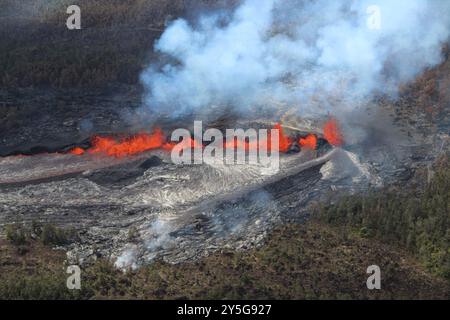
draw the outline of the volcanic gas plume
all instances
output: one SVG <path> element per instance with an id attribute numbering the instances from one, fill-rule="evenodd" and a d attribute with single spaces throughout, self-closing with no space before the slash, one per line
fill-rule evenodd
<path id="1" fill-rule="evenodd" d="M 373 97 L 382 94 L 395 98 L 398 92 L 399 85 L 412 80 L 425 69 L 442 62 L 442 45 L 448 40 L 450 33 L 450 14 L 450 2 L 439 0 L 434 1 L 412 0 L 368 0 L 356 1 L 334 0 L 293 1 L 275 0 L 244 0 L 234 9 L 205 13 L 189 20 L 180 18 L 171 22 L 154 47 L 155 52 L 161 56 L 157 63 L 152 63 L 143 73 L 141 77 L 146 92 L 143 109 L 150 114 L 163 114 L 173 117 L 185 114 L 207 115 L 209 110 L 231 106 L 237 114 L 255 115 L 264 107 L 276 109 L 282 105 L 294 110 L 299 116 L 322 120 L 330 114 L 338 118 L 344 125 L 354 111 L 365 107 Z M 369 24 L 370 16 L 369 8 L 376 8 L 380 14 L 379 26 L 374 27 Z M 335 144 L 342 143 L 336 135 L 332 139 Z M 333 136 L 334 130 L 332 123 L 329 128 Z"/>

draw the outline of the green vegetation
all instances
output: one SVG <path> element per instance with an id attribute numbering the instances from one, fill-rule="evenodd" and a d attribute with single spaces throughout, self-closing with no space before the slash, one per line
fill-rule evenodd
<path id="1" fill-rule="evenodd" d="M 139 233 L 136 227 L 134 226 L 133 226 L 129 229 L 127 237 L 129 242 L 133 242 L 137 241 L 138 237 L 139 237 Z"/>
<path id="2" fill-rule="evenodd" d="M 136 270 L 124 272 L 116 269 L 111 261 L 99 260 L 93 264 L 82 268 L 82 290 L 72 292 L 66 288 L 65 255 L 63 251 L 50 250 L 45 244 L 54 244 L 64 242 L 61 230 L 52 226 L 41 226 L 34 223 L 30 229 L 21 230 L 18 226 L 8 226 L 7 233 L 10 244 L 0 243 L 0 298 L 7 299 L 124 299 L 260 299 L 264 298 L 289 299 L 450 299 L 449 262 L 449 207 L 450 161 L 445 157 L 436 167 L 434 179 L 422 190 L 408 191 L 392 188 L 365 196 L 349 196 L 332 205 L 321 206 L 316 216 L 304 225 L 287 225 L 279 227 L 272 232 L 264 246 L 243 252 L 227 251 L 219 252 L 194 262 L 171 265 L 160 260 Z M 367 278 L 366 269 L 371 264 L 378 264 L 382 271 L 382 290 L 367 290 L 365 282 Z M 130 241 L 136 237 L 134 231 L 129 232 Z M 20 253 L 11 242 L 26 251 Z M 32 241 L 30 234 L 38 239 Z"/>
<path id="3" fill-rule="evenodd" d="M 383 192 L 378 192 L 363 196 L 349 196 L 335 204 L 322 206 L 319 211 L 319 220 L 335 226 L 345 226 L 357 231 L 364 237 L 373 238 L 404 248 L 418 257 L 423 264 L 432 272 L 450 280 L 450 171 L 449 158 L 444 158 L 436 170 L 434 177 L 423 193 L 416 194 L 415 190 L 405 192 L 396 188 L 392 188 Z"/>
<path id="4" fill-rule="evenodd" d="M 5 228 L 6 239 L 12 244 L 18 246 L 22 246 L 28 244 L 32 241 L 40 241 L 43 245 L 50 246 L 63 246 L 77 240 L 77 235 L 75 230 L 68 230 L 57 227 L 51 224 L 46 224 L 42 225 L 33 221 L 31 226 L 29 227 L 23 224 L 15 224 L 7 225 Z"/>
<path id="5" fill-rule="evenodd" d="M 66 288 L 65 258 L 64 251 L 55 252 L 40 244 L 33 246 L 25 256 L 18 256 L 10 246 L 0 246 L 0 255 L 3 263 L 0 267 L 0 299 L 167 299 L 261 299 L 265 298 L 284 299 L 424 299 L 449 299 L 450 283 L 430 275 L 406 252 L 351 233 L 342 233 L 339 229 L 311 221 L 305 225 L 288 225 L 275 229 L 263 247 L 244 252 L 224 251 L 194 262 L 172 265 L 158 261 L 134 271 L 123 272 L 115 268 L 111 262 L 103 260 L 82 268 L 81 281 L 82 289 L 71 291 Z M 382 290 L 367 291 L 365 282 L 367 278 L 366 268 L 373 263 L 380 265 L 382 272 Z"/>
<path id="6" fill-rule="evenodd" d="M 13 244 L 19 246 L 19 245 L 23 245 L 27 243 L 27 238 L 29 237 L 26 231 L 19 225 L 7 225 L 5 229 L 6 238 Z"/>
<path id="7" fill-rule="evenodd" d="M 69 231 L 59 228 L 56 227 L 50 224 L 47 224 L 43 226 L 40 238 L 43 244 L 46 245 L 65 245 L 71 242 L 74 238 L 75 236 L 74 231 Z"/>

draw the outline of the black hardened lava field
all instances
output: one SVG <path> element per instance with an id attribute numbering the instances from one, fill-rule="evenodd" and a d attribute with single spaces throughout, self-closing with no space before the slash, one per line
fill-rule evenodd
<path id="1" fill-rule="evenodd" d="M 147 299 L 151 300 L 294 299 L 450 299 L 450 1 L 243 0 L 123 1 L 89 0 L 1 0 L 0 13 L 0 299 Z M 184 305 L 173 314 L 209 317 L 215 310 Z M 225 314 L 270 314 L 270 308 L 252 308 L 251 302 L 247 309 L 224 308 Z"/>

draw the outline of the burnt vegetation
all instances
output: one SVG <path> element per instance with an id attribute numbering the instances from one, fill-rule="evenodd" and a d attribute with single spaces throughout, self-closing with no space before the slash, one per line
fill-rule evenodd
<path id="1" fill-rule="evenodd" d="M 28 87 L 49 87 L 62 88 L 85 87 L 89 88 L 110 86 L 114 84 L 138 84 L 140 71 L 150 62 L 153 43 L 162 32 L 167 22 L 181 15 L 188 15 L 186 8 L 192 13 L 198 10 L 205 10 L 225 6 L 224 1 L 214 1 L 158 0 L 154 1 L 134 0 L 116 0 L 112 1 L 88 0 L 77 1 L 77 5 L 81 8 L 82 22 L 82 30 L 67 30 L 66 21 L 69 16 L 66 12 L 67 6 L 74 4 L 69 0 L 40 1 L 30 0 L 20 1 L 4 0 L 0 5 L 2 27 L 0 31 L 0 85 L 7 88 Z"/>

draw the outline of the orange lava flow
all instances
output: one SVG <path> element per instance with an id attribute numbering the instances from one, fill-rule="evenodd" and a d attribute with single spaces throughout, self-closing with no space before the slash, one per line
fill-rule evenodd
<path id="1" fill-rule="evenodd" d="M 278 129 L 279 131 L 279 151 L 282 152 L 287 152 L 289 149 L 292 143 L 292 140 L 288 137 L 284 135 L 283 130 L 280 124 L 276 124 L 274 127 L 274 129 Z"/>
<path id="2" fill-rule="evenodd" d="M 325 124 L 323 129 L 324 133 L 324 137 L 331 145 L 338 146 L 342 145 L 344 143 L 343 136 L 339 127 L 337 120 L 333 118 L 330 118 Z"/>
<path id="3" fill-rule="evenodd" d="M 150 150 L 163 148 L 167 147 L 165 142 L 165 138 L 162 129 L 156 128 L 151 134 L 145 133 L 140 133 L 122 140 L 117 140 L 111 137 L 106 137 L 94 136 L 91 142 L 93 146 L 85 152 L 92 154 L 104 154 L 109 156 L 122 157 L 132 155 Z M 71 151 L 72 154 L 82 154 L 77 150 L 81 148 L 76 148 Z"/>
<path id="4" fill-rule="evenodd" d="M 140 153 L 146 151 L 157 149 L 161 149 L 167 151 L 171 151 L 177 143 L 175 142 L 166 142 L 164 134 L 160 128 L 156 128 L 152 133 L 140 133 L 124 139 L 117 139 L 113 137 L 108 137 L 94 136 L 91 141 L 92 147 L 86 150 L 79 147 L 74 148 L 67 153 L 77 155 L 82 155 L 86 153 L 91 154 L 103 154 L 108 156 L 123 157 Z M 261 146 L 267 146 L 269 151 L 271 149 L 270 138 L 270 130 L 268 136 L 268 141 L 252 142 L 244 142 L 236 140 L 229 142 L 224 142 L 224 149 L 230 148 L 247 150 L 256 150 Z M 273 128 L 279 130 L 279 152 L 287 152 L 294 140 L 285 135 L 280 124 L 276 124 Z M 300 142 L 306 148 L 310 148 L 315 149 L 317 142 L 315 135 L 310 135 Z M 205 146 L 191 138 L 189 141 L 184 141 L 180 142 L 183 148 L 202 148 Z"/>
<path id="5" fill-rule="evenodd" d="M 76 147 L 72 149 L 67 153 L 71 154 L 76 155 L 83 155 L 85 152 L 85 150 L 79 147 Z"/>
<path id="6" fill-rule="evenodd" d="M 307 149 L 315 150 L 317 147 L 317 138 L 314 134 L 310 134 L 304 138 L 300 138 L 298 142 L 301 147 Z"/>
<path id="7" fill-rule="evenodd" d="M 271 136 L 269 131 L 267 135 L 267 140 L 257 142 L 259 141 L 244 142 L 236 138 L 232 141 L 226 141 L 224 144 L 224 149 L 232 149 L 230 148 L 245 150 L 245 151 L 254 150 L 259 150 L 260 147 L 265 148 L 269 151 L 271 150 Z M 280 124 L 276 124 L 273 129 L 279 130 L 279 152 L 287 152 L 293 142 L 292 139 L 284 135 L 283 130 Z"/>

